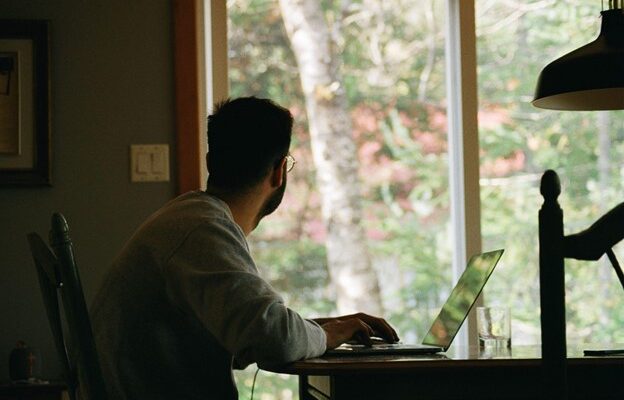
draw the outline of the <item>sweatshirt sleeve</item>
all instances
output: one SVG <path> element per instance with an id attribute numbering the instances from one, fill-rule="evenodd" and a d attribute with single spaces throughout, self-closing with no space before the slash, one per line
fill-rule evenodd
<path id="1" fill-rule="evenodd" d="M 168 293 L 176 303 L 193 314 L 228 352 L 236 358 L 239 365 L 245 366 L 256 361 L 260 367 L 281 364 L 322 355 L 326 349 L 326 338 L 324 330 L 315 322 L 305 319 L 283 304 L 283 300 L 259 274 L 249 253 L 244 235 L 233 222 L 225 219 L 219 219 L 198 225 L 173 253 L 166 264 L 165 271 Z"/>

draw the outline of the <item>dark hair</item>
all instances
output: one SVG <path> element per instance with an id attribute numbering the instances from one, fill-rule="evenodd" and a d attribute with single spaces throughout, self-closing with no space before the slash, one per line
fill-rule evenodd
<path id="1" fill-rule="evenodd" d="M 293 117 L 289 111 L 270 100 L 253 97 L 242 97 L 223 101 L 216 104 L 212 115 L 208 116 L 208 127 L 207 131 L 209 152 L 208 161 L 208 186 L 233 193 L 237 193 L 252 187 L 261 181 L 289 151 L 293 122 Z"/>

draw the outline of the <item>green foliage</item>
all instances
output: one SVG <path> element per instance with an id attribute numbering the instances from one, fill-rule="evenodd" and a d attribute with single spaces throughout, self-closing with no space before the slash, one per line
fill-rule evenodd
<path id="1" fill-rule="evenodd" d="M 305 238 L 292 242 L 280 240 L 266 241 L 259 235 L 254 235 L 251 241 L 252 251 L 257 264 L 259 268 L 275 289 L 283 295 L 287 304 L 304 315 L 326 315 L 335 312 L 334 299 L 326 297 L 325 288 L 330 285 L 326 261 L 326 251 L 324 245 L 317 243 Z"/>
<path id="2" fill-rule="evenodd" d="M 257 374 L 254 389 L 254 376 L 258 368 L 254 365 L 242 371 L 235 371 L 235 379 L 239 393 L 239 399 L 252 399 L 252 389 L 253 387 L 253 399 L 285 399 L 283 400 L 296 398 L 298 393 L 298 377 L 293 375 L 269 373 L 260 369 Z"/>
<path id="3" fill-rule="evenodd" d="M 229 59 L 228 72 L 230 79 L 230 93 L 232 97 L 256 95 L 270 98 L 281 104 L 287 104 L 291 107 L 296 105 L 303 106 L 297 65 L 288 40 L 282 21 L 278 2 L 274 0 L 235 0 L 228 2 L 228 43 Z M 300 99 L 297 103 L 294 99 Z"/>

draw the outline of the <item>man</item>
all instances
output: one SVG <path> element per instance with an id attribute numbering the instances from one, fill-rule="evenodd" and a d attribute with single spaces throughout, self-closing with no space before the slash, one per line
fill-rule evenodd
<path id="1" fill-rule="evenodd" d="M 396 333 L 384 320 L 363 314 L 334 318 L 307 320 L 285 306 L 282 299 L 259 274 L 249 251 L 246 238 L 263 218 L 279 206 L 286 187 L 287 172 L 295 164 L 288 153 L 293 122 L 290 112 L 268 100 L 251 97 L 231 100 L 218 105 L 208 120 L 209 153 L 207 157 L 209 176 L 206 192 L 191 192 L 174 199 L 150 217 L 131 238 L 106 276 L 91 309 L 93 329 L 109 394 L 114 399 L 236 399 L 237 393 L 232 377 L 232 365 L 243 367 L 255 362 L 261 366 L 281 364 L 316 356 L 355 337 L 366 343 L 373 334 L 394 342 L 398 339 Z"/>

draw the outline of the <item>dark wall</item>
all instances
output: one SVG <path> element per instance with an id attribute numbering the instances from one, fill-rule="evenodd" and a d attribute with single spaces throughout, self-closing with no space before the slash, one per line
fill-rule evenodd
<path id="1" fill-rule="evenodd" d="M 172 24 L 170 0 L 1 0 L 0 18 L 35 19 L 50 19 L 52 115 L 52 157 L 53 187 L 9 188 L 0 186 L 0 382 L 8 380 L 8 356 L 17 339 L 21 339 L 42 350 L 43 376 L 49 378 L 60 377 L 60 366 L 57 361 L 25 235 L 31 231 L 38 231 L 46 240 L 51 212 L 62 211 L 69 221 L 87 302 L 91 300 L 104 272 L 125 241 L 145 217 L 175 195 L 175 182 L 155 183 L 131 183 L 129 177 L 129 144 L 169 143 L 171 155 L 175 154 L 173 99 Z M 171 177 L 175 177 L 175 159 L 170 159 Z"/>

